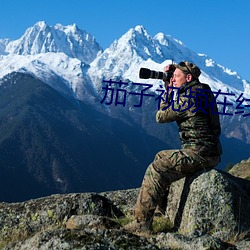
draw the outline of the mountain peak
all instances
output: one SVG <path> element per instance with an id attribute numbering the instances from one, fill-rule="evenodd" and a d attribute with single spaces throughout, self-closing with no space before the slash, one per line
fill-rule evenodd
<path id="1" fill-rule="evenodd" d="M 148 35 L 146 30 L 143 25 L 138 25 L 133 29 L 136 31 L 142 34 L 147 34 Z"/>
<path id="2" fill-rule="evenodd" d="M 86 31 L 84 30 L 80 30 L 76 24 L 74 23 L 73 25 L 69 25 L 65 26 L 59 23 L 58 23 L 54 26 L 52 27 L 56 30 L 59 30 L 63 32 L 70 33 L 70 32 L 73 33 L 79 32 L 80 33 L 86 33 Z"/>
<path id="3" fill-rule="evenodd" d="M 143 25 L 139 25 L 135 26 L 135 28 L 132 28 L 127 31 L 122 37 L 125 37 L 129 39 L 135 39 L 137 37 L 144 37 L 146 39 L 150 39 L 148 40 L 152 39 L 148 33 L 147 32 Z"/>
<path id="4" fill-rule="evenodd" d="M 127 50 L 127 51 L 131 51 L 131 56 L 137 55 L 144 59 L 145 60 L 152 57 L 156 57 L 156 61 L 159 56 L 157 49 L 156 50 L 157 45 L 152 38 L 147 32 L 145 28 L 141 25 L 138 25 L 134 28 L 132 28 L 127 31 L 117 42 L 117 47 L 121 48 L 122 51 Z"/>
<path id="5" fill-rule="evenodd" d="M 37 21 L 39 22 L 35 23 L 34 27 L 40 27 L 42 29 L 48 26 L 46 22 L 44 21 Z"/>
<path id="6" fill-rule="evenodd" d="M 32 27 L 28 28 L 23 36 L 19 39 L 11 42 L 6 46 L 6 50 L 9 54 L 28 55 L 34 55 L 42 53 L 53 52 L 60 52 L 65 53 L 68 57 L 76 58 L 86 63 L 90 63 L 102 49 L 99 44 L 95 41 L 94 37 L 83 30 L 79 29 L 76 24 L 65 26 L 58 24 L 54 26 L 49 26 L 43 21 L 39 21 Z"/>

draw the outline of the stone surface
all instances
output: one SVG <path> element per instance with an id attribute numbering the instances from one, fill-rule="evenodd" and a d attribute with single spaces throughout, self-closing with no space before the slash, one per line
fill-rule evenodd
<path id="1" fill-rule="evenodd" d="M 160 249 L 153 243 L 149 242 L 146 238 L 137 236 L 120 230 L 110 230 L 96 229 L 88 230 L 90 229 L 76 230 L 58 229 L 56 230 L 50 230 L 42 231 L 21 242 L 10 244 L 3 249 L 6 250 L 48 250 L 64 250 L 79 249 L 83 250 L 114 249 L 126 249 L 131 250 L 138 249 L 153 250 Z"/>
<path id="2" fill-rule="evenodd" d="M 82 194 L 77 194 L 55 195 L 51 196 L 19 203 L 0 203 L 0 246 L 17 239 L 22 240 L 38 232 L 47 228 L 54 229 L 65 227 L 65 224 L 72 215 L 93 215 L 97 217 L 100 216 L 112 218 L 118 218 L 124 215 L 122 211 L 112 204 L 112 202 L 103 196 L 93 193 L 84 193 Z"/>
<path id="3" fill-rule="evenodd" d="M 249 250 L 250 248 L 250 240 L 248 237 L 248 240 L 246 240 L 240 241 L 236 243 L 236 248 L 239 250 Z"/>
<path id="4" fill-rule="evenodd" d="M 122 227 L 119 224 L 107 217 L 100 216 L 94 215 L 72 215 L 66 223 L 66 228 L 69 229 L 75 229 L 94 228 L 104 228 L 108 229 L 113 228 L 113 229 Z"/>
<path id="5" fill-rule="evenodd" d="M 164 248 L 168 247 L 172 249 L 198 250 L 209 249 L 214 249 L 212 250 L 219 249 L 217 250 L 227 249 L 228 245 L 227 244 L 222 242 L 219 238 L 216 238 L 210 235 L 205 235 L 198 237 L 189 237 L 181 235 L 181 234 L 168 233 L 166 234 L 160 234 L 157 238 L 158 243 L 159 241 L 159 247 Z"/>
<path id="6" fill-rule="evenodd" d="M 172 184 L 170 188 L 166 213 L 170 220 L 176 227 L 180 233 L 188 236 L 193 235 L 199 235 L 209 234 L 224 240 L 228 240 L 235 235 L 250 230 L 250 218 L 249 214 L 250 208 L 250 182 L 246 180 L 238 178 L 224 172 L 215 170 L 204 172 L 200 172 L 192 177 L 180 180 Z"/>
<path id="7" fill-rule="evenodd" d="M 238 177 L 250 180 L 250 157 L 249 159 L 243 160 L 239 163 L 234 165 L 229 171 L 229 173 L 237 177 Z"/>

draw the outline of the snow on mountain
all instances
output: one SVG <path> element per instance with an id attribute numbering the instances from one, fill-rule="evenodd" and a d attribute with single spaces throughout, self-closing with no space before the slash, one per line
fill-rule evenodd
<path id="1" fill-rule="evenodd" d="M 0 39 L 0 55 L 4 55 L 8 54 L 5 52 L 6 48 L 6 46 L 9 42 L 9 39 Z"/>
<path id="2" fill-rule="evenodd" d="M 242 92 L 245 98 L 250 98 L 250 84 L 236 73 L 216 63 L 206 55 L 197 53 L 189 49 L 180 41 L 162 33 L 159 33 L 153 37 L 149 35 L 143 26 L 137 26 L 133 29 L 131 29 L 118 40 L 116 41 L 93 61 L 88 72 L 96 87 L 100 89 L 101 84 L 100 79 L 113 79 L 120 75 L 124 79 L 128 79 L 134 82 L 147 83 L 158 85 L 163 82 L 156 80 L 147 80 L 139 78 L 139 69 L 142 67 L 150 68 L 151 70 L 162 71 L 164 67 L 171 62 L 178 63 L 181 61 L 190 61 L 199 66 L 202 71 L 200 78 L 201 81 L 210 84 L 212 90 L 235 94 L 235 97 L 229 96 L 227 97 L 233 102 Z"/>
<path id="3" fill-rule="evenodd" d="M 37 78 L 45 82 L 49 85 L 61 92 L 74 96 L 78 99 L 84 99 L 88 102 L 93 102 L 93 100 L 96 96 L 96 94 L 92 84 L 85 72 L 88 66 L 78 59 L 69 57 L 63 53 L 57 53 L 49 52 L 47 53 L 42 53 L 35 55 L 12 55 L 2 56 L 2 61 L 0 58 L 0 67 L 5 70 L 0 72 L 0 78 L 10 73 L 15 71 L 20 72 L 25 72 L 33 75 Z M 85 98 L 88 93 L 88 99 Z"/>
<path id="4" fill-rule="evenodd" d="M 158 46 L 152 38 L 148 35 L 146 30 L 141 26 L 137 26 L 133 29 L 131 29 L 118 40 L 114 41 L 109 48 L 108 48 L 93 61 L 90 68 L 88 72 L 89 74 L 97 79 L 103 77 L 108 78 L 114 78 L 121 75 L 125 79 L 127 75 L 130 76 L 134 71 L 138 71 L 138 66 L 152 57 L 155 62 L 160 62 L 164 60 L 163 56 Z M 132 67 L 135 70 L 131 70 Z"/>
<path id="5" fill-rule="evenodd" d="M 57 53 L 62 52 L 69 56 L 69 57 L 76 58 L 86 63 L 90 63 L 102 49 L 99 45 L 95 40 L 94 37 L 83 30 L 79 29 L 76 25 L 62 26 L 61 24 L 57 24 L 52 27 L 42 21 L 37 23 L 32 27 L 28 28 L 20 39 L 13 41 L 9 42 L 6 48 L 6 52 L 11 54 L 26 55 L 35 55 L 40 53 L 53 52 Z"/>
<path id="6" fill-rule="evenodd" d="M 246 91 L 247 85 L 247 81 L 241 78 L 236 72 L 232 72 L 231 70 L 220 65 L 206 55 L 197 53 L 187 48 L 184 43 L 180 41 L 162 33 L 159 33 L 153 38 L 159 41 L 162 46 L 162 50 L 167 52 L 172 55 L 170 57 L 174 62 L 178 63 L 181 61 L 187 61 L 194 62 L 202 70 L 202 74 L 200 78 L 201 81 L 208 82 L 214 90 L 218 91 L 220 88 L 224 88 L 223 84 L 224 85 L 228 85 L 232 90 L 237 90 L 243 92 L 248 97 L 250 93 Z"/>

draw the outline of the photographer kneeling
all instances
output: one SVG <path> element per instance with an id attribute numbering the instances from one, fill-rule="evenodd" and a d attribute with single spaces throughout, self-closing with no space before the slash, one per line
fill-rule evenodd
<path id="1" fill-rule="evenodd" d="M 204 168 L 214 168 L 220 161 L 220 156 L 222 152 L 221 146 L 219 138 L 221 132 L 219 118 L 216 102 L 212 105 L 208 105 L 214 98 L 213 94 L 208 84 L 200 83 L 199 78 L 201 71 L 195 64 L 188 62 L 182 62 L 175 66 L 175 70 L 172 77 L 168 80 L 164 80 L 166 89 L 168 94 L 161 103 L 160 108 L 156 114 L 156 121 L 159 123 L 166 123 L 176 121 L 179 128 L 179 133 L 182 144 L 181 150 L 164 150 L 157 153 L 154 160 L 149 166 L 146 171 L 134 210 L 134 221 L 125 226 L 125 229 L 134 232 L 148 232 L 152 230 L 152 222 L 155 210 L 157 206 L 165 195 L 167 190 L 171 183 Z M 172 87 L 178 88 L 179 92 L 178 99 L 174 100 L 173 95 Z M 165 67 L 165 71 L 172 69 L 173 65 Z M 174 101 L 173 105 L 169 104 Z"/>

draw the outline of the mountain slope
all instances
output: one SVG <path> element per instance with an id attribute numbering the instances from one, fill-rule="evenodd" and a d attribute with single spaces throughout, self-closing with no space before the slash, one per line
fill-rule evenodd
<path id="1" fill-rule="evenodd" d="M 140 185 L 143 174 L 148 163 L 154 158 L 155 148 L 166 147 L 162 142 L 145 134 L 143 130 L 135 125 L 131 126 L 126 125 L 118 120 L 113 119 L 96 111 L 90 106 L 62 95 L 44 83 L 27 74 L 14 73 L 4 78 L 0 86 L 0 166 L 0 187 L 3 191 L 0 195 L 0 200 L 9 201 L 15 201 L 38 197 L 54 193 L 97 191 L 128 188 Z"/>
<path id="2" fill-rule="evenodd" d="M 34 55 L 29 56 L 21 55 L 8 55 L 4 56 L 2 60 L 0 60 L 0 67 L 3 69 L 0 73 L 0 77 L 2 77 L 13 72 L 19 72 L 31 74 L 35 77 L 46 83 L 61 93 L 66 94 L 77 99 L 83 100 L 86 102 L 93 103 L 93 101 L 96 97 L 96 92 L 92 83 L 86 73 L 89 66 L 85 64 L 77 58 L 72 58 L 63 53 L 57 53 L 50 52 Z"/>

